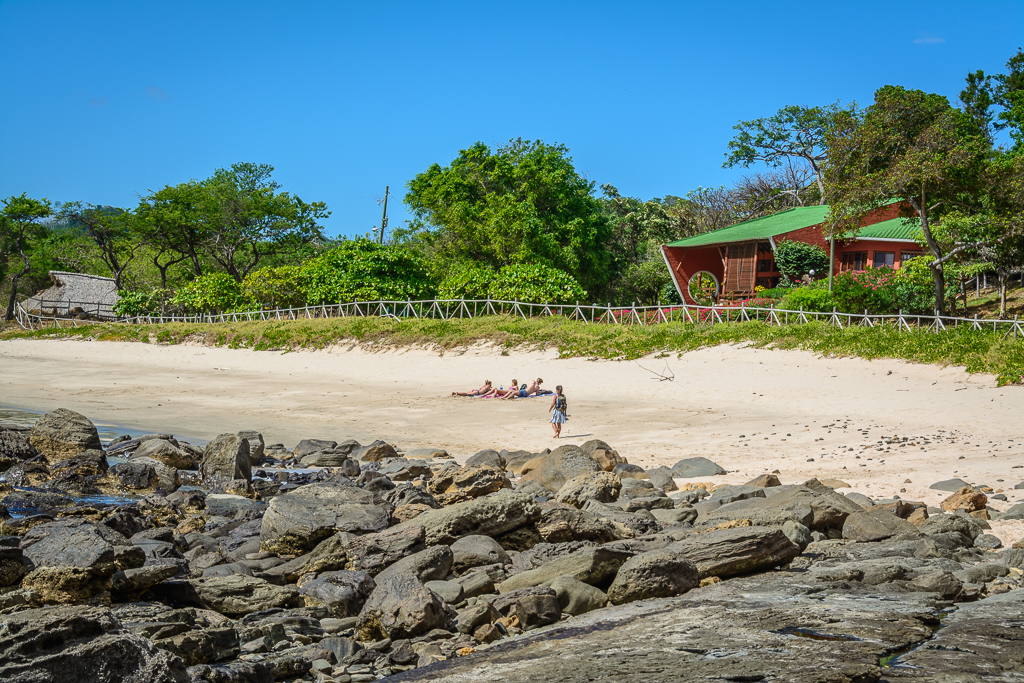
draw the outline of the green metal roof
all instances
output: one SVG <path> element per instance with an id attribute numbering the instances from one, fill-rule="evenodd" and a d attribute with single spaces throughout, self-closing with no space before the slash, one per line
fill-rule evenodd
<path id="1" fill-rule="evenodd" d="M 807 207 L 797 207 L 776 213 L 768 216 L 747 221 L 706 233 L 673 242 L 666 245 L 672 247 L 695 247 L 756 240 L 764 240 L 775 236 L 822 223 L 830 208 L 826 204 Z"/>
<path id="2" fill-rule="evenodd" d="M 916 220 L 910 221 L 903 218 L 896 218 L 867 226 L 860 229 L 855 236 L 861 239 L 893 239 L 917 241 L 917 236 L 921 231 L 920 222 Z M 847 240 L 854 235 L 846 235 Z"/>

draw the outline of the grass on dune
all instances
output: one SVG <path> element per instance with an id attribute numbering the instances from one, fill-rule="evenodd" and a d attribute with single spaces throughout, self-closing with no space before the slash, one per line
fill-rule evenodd
<path id="1" fill-rule="evenodd" d="M 647 326 L 591 325 L 556 317 L 523 320 L 509 316 L 492 316 L 469 319 L 439 320 L 421 319 L 349 318 L 221 323 L 173 323 L 157 325 L 98 324 L 68 329 L 23 330 L 10 328 L 0 333 L 0 338 L 45 338 L 60 337 L 173 344 L 195 340 L 209 345 L 279 351 L 320 348 L 348 343 L 406 346 L 423 344 L 442 349 L 456 349 L 484 341 L 505 348 L 557 348 L 563 356 L 632 360 L 653 353 L 680 353 L 720 344 L 745 343 L 759 347 L 808 350 L 816 353 L 867 358 L 893 358 L 922 363 L 964 365 L 969 372 L 989 372 L 998 376 L 1000 384 L 1024 383 L 1024 341 L 989 331 L 955 328 L 939 333 L 924 331 L 901 332 L 889 327 L 849 327 L 842 329 L 822 323 L 774 326 L 757 321 L 708 325 L 676 323 Z"/>

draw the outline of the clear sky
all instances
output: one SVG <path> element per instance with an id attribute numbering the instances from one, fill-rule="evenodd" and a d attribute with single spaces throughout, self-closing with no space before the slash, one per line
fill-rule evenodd
<path id="1" fill-rule="evenodd" d="M 998 72 L 1024 39 L 1024 1 L 828 2 L 423 2 L 93 1 L 1 0 L 0 22 L 0 196 L 23 193 L 53 200 L 131 206 L 148 190 L 208 175 L 239 160 L 273 164 L 277 181 L 306 201 L 324 200 L 333 213 L 325 224 L 330 235 L 364 233 L 379 220 L 385 184 L 396 193 L 389 206 L 392 228 L 407 217 L 400 200 L 409 179 L 435 162 L 446 164 L 475 140 L 498 146 L 514 136 L 562 143 L 570 147 L 576 167 L 590 179 L 643 199 L 731 182 L 739 172 L 720 168 L 735 122 L 771 114 L 784 104 L 822 104 L 837 100 L 869 103 L 877 86 L 895 84 L 937 92 L 955 100 L 968 70 Z"/>

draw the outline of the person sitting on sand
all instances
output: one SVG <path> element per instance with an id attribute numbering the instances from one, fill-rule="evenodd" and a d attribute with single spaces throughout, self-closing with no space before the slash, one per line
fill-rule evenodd
<path id="1" fill-rule="evenodd" d="M 517 380 L 513 378 L 510 388 L 504 391 L 500 390 L 495 392 L 494 396 L 501 399 L 508 399 L 517 397 L 520 391 Z"/>
<path id="2" fill-rule="evenodd" d="M 490 380 L 485 380 L 484 384 L 481 388 L 472 390 L 468 392 L 452 392 L 452 396 L 460 396 L 481 397 L 488 396 L 496 392 Z"/>
<path id="3" fill-rule="evenodd" d="M 531 381 L 525 389 L 520 391 L 520 397 L 527 397 L 533 395 L 540 395 L 542 392 L 540 385 L 544 382 L 542 379 L 538 378 L 535 380 Z"/>
<path id="4" fill-rule="evenodd" d="M 554 434 L 553 438 L 560 438 L 561 427 L 567 420 L 567 402 L 562 389 L 562 385 L 556 386 L 555 395 L 549 410 L 552 412 L 551 423 Z"/>

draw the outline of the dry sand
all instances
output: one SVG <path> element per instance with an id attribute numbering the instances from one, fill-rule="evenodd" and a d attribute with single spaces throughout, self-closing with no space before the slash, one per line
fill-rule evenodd
<path id="1" fill-rule="evenodd" d="M 1024 388 L 996 386 L 992 375 L 969 375 L 960 368 L 912 364 L 899 361 L 820 357 L 812 353 L 724 346 L 636 362 L 559 359 L 556 352 L 511 352 L 506 357 L 487 345 L 447 354 L 421 349 L 375 351 L 351 346 L 306 352 L 261 352 L 199 346 L 56 340 L 9 340 L 0 342 L 0 405 L 43 411 L 65 406 L 96 420 L 203 439 L 243 429 L 260 429 L 268 442 L 292 446 L 301 438 L 383 439 L 405 449 L 424 446 L 444 447 L 460 461 L 482 448 L 538 450 L 556 445 L 548 425 L 550 398 L 506 401 L 449 397 L 450 391 L 476 388 L 485 378 L 507 387 L 511 379 L 543 378 L 545 388 L 564 385 L 571 415 L 561 443 L 581 443 L 593 437 L 607 441 L 631 462 L 642 466 L 671 465 L 683 457 L 705 456 L 730 471 L 708 481 L 737 484 L 776 469 L 783 483 L 799 483 L 811 477 L 840 479 L 873 498 L 899 496 L 935 505 L 948 494 L 927 489 L 935 481 L 957 477 L 974 484 L 987 484 L 1008 496 L 1009 502 L 992 501 L 999 510 L 1023 499 L 1012 486 L 1024 479 Z M 1024 531 L 1024 523 L 995 523 L 995 532 L 1015 541 Z M 661 381 L 650 370 L 665 371 L 667 362 L 675 381 Z"/>

